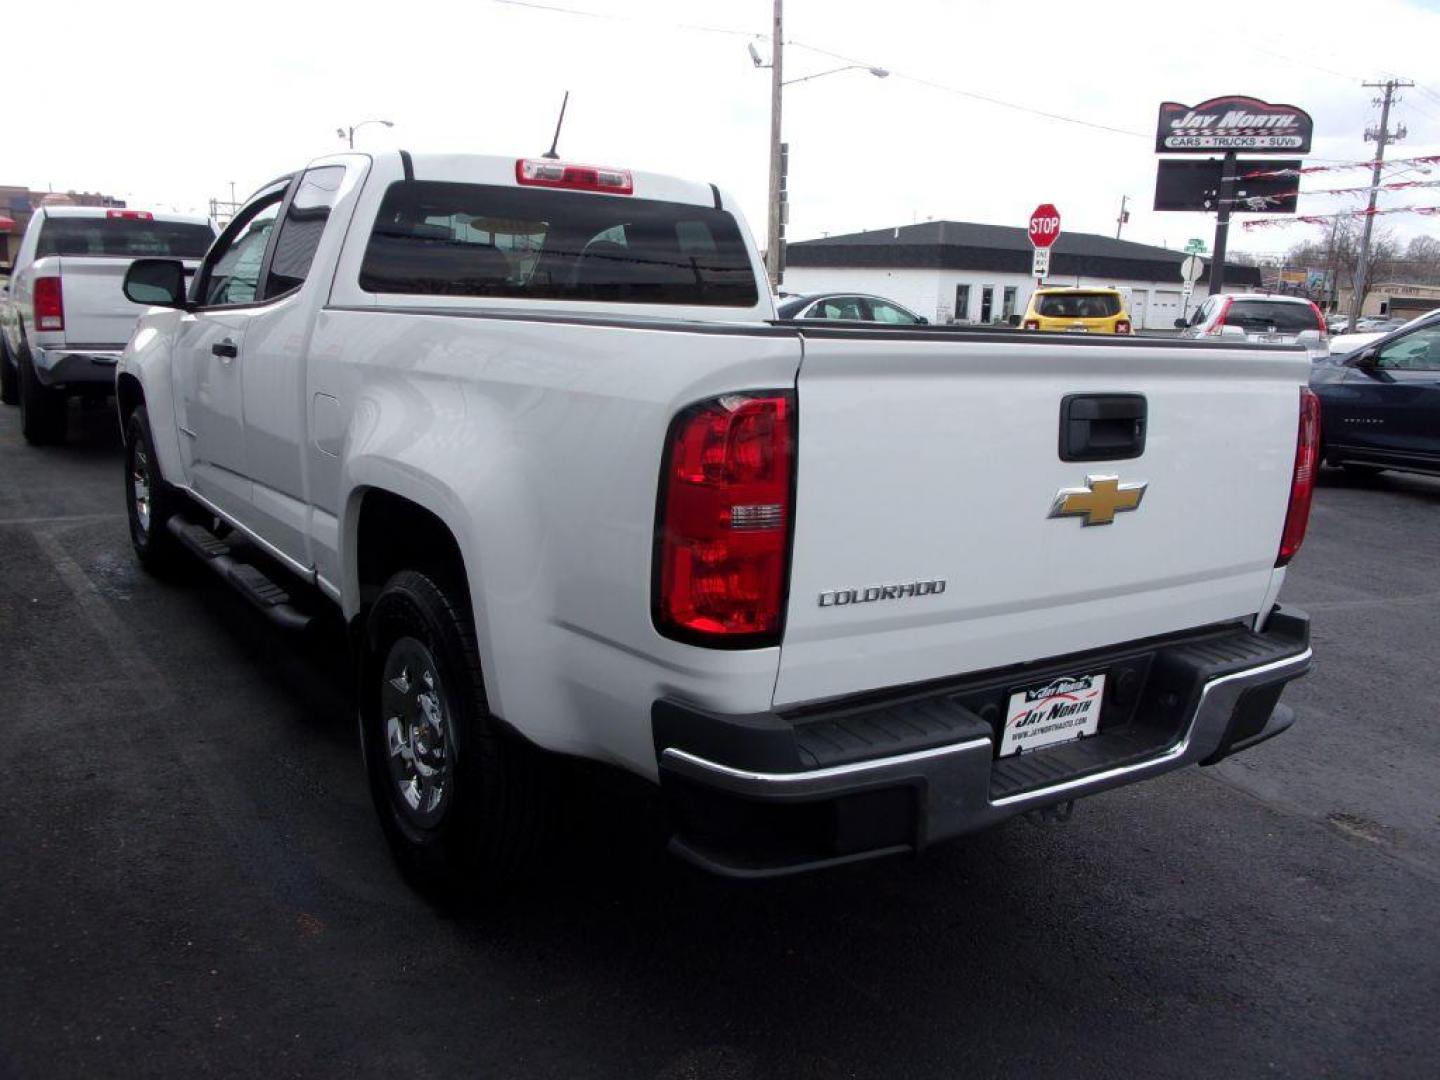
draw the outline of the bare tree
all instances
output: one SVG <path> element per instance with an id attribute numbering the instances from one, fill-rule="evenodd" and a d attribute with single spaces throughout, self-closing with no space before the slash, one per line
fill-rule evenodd
<path id="1" fill-rule="evenodd" d="M 1375 284 L 1392 280 L 1403 268 L 1408 259 L 1391 229 L 1378 227 L 1372 234 L 1370 256 L 1367 265 L 1366 281 L 1359 283 L 1355 281 L 1359 260 L 1360 241 L 1363 225 L 1361 219 L 1338 219 L 1329 233 L 1291 248 L 1287 256 L 1288 263 L 1293 267 L 1323 271 L 1336 288 L 1360 285 L 1361 302 Z"/>
<path id="2" fill-rule="evenodd" d="M 1410 283 L 1425 284 L 1440 284 L 1440 238 L 1429 235 L 1413 237 L 1409 242 L 1403 255 L 1397 258 L 1396 273 Z"/>

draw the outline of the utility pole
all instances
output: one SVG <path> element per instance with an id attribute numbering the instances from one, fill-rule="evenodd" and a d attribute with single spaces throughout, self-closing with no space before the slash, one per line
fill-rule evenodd
<path id="1" fill-rule="evenodd" d="M 1126 208 L 1128 201 L 1128 195 L 1123 195 L 1120 212 L 1117 218 L 1117 226 L 1115 238 L 1120 239 L 1123 225 L 1128 222 L 1129 215 Z"/>
<path id="2" fill-rule="evenodd" d="M 774 0 L 772 35 L 772 85 L 769 178 L 769 200 L 768 205 L 766 263 L 772 285 L 778 289 L 783 273 L 783 258 L 781 188 L 782 151 L 781 146 L 782 121 L 783 49 L 782 0 Z"/>
<path id="3" fill-rule="evenodd" d="M 1359 318 L 1364 298 L 1369 286 L 1369 258 L 1374 218 L 1386 147 L 1389 143 L 1403 139 L 1408 133 L 1402 124 L 1393 133 L 1388 127 L 1390 111 L 1398 89 L 1412 87 L 1413 81 L 1391 78 L 1383 82 L 1368 82 L 1361 85 L 1370 88 L 1383 88 L 1383 97 L 1375 101 L 1382 106 L 1379 127 L 1365 131 L 1365 141 L 1374 141 L 1377 147 L 1372 172 L 1372 177 L 1367 210 L 1364 222 L 1360 249 L 1353 281 L 1349 317 L 1352 327 Z"/>

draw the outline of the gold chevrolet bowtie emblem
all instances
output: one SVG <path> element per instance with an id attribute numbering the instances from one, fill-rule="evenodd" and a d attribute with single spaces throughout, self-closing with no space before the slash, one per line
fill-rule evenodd
<path id="1" fill-rule="evenodd" d="M 1132 511 L 1139 507 L 1147 486 L 1146 482 L 1122 484 L 1117 476 L 1089 475 L 1084 487 L 1061 489 L 1056 496 L 1049 514 L 1050 517 L 1080 516 L 1085 526 L 1111 524 L 1117 512 Z"/>

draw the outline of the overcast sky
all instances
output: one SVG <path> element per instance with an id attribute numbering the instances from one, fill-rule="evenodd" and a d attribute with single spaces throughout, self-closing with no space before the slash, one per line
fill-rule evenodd
<path id="1" fill-rule="evenodd" d="M 240 194 L 337 146 L 335 127 L 375 116 L 395 121 L 394 130 L 368 126 L 356 146 L 536 155 L 548 145 L 562 91 L 572 94 L 560 147 L 562 158 L 674 173 L 720 184 L 738 196 L 757 236 L 764 234 L 770 73 L 753 69 L 745 43 L 768 50 L 771 0 L 536 0 L 535 5 L 495 2 L 316 5 L 258 1 L 247 4 L 64 5 L 64 26 L 19 35 L 7 45 L 11 107 L 0 126 L 0 183 L 106 191 L 138 204 L 202 210 L 234 181 Z M 1395 74 L 1419 80 L 1391 117 L 1410 131 L 1389 157 L 1440 154 L 1440 3 L 1385 0 L 1256 5 L 984 3 L 955 0 L 786 0 L 786 76 L 792 79 L 842 64 L 818 49 L 892 70 L 887 80 L 854 70 L 786 88 L 784 118 L 791 154 L 791 240 L 940 218 L 1023 225 L 1038 201 L 1056 203 L 1067 230 L 1112 234 L 1122 194 L 1133 200 L 1125 238 L 1179 247 L 1190 237 L 1213 238 L 1212 217 L 1152 212 L 1157 105 L 1239 92 L 1308 109 L 1317 123 L 1312 163 L 1367 159 L 1362 133 L 1378 114 L 1361 82 Z M 1323 230 L 1298 224 L 1284 229 L 1232 230 L 1232 249 L 1280 251 Z M 1402 236 L 1440 233 L 1440 219 L 1409 214 L 1379 219 Z M 1357 170 L 1307 176 L 1304 188 L 1364 186 L 1369 173 Z M 1440 205 L 1439 188 L 1381 194 L 1382 206 Z M 1326 213 L 1362 205 L 1363 197 L 1301 197 L 1301 213 Z M 1116 129 L 1110 132 L 989 103 L 975 94 Z M 1404 178 L 1440 180 L 1439 168 Z"/>

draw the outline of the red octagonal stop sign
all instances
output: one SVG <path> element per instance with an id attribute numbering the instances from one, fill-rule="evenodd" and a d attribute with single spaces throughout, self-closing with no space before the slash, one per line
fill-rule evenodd
<path id="1" fill-rule="evenodd" d="M 1059 212 L 1053 204 L 1041 204 L 1033 211 L 1029 223 L 1028 233 L 1031 244 L 1038 248 L 1048 248 L 1055 243 L 1061 232 L 1061 221 Z"/>

